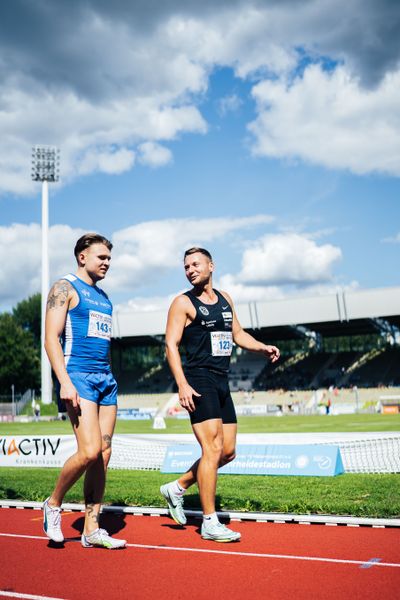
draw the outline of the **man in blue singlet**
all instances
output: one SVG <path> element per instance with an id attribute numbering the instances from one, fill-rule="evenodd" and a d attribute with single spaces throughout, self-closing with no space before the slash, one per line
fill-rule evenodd
<path id="1" fill-rule="evenodd" d="M 112 549 L 126 547 L 126 541 L 114 539 L 108 535 L 107 531 L 99 527 L 99 514 L 104 493 L 106 472 L 111 453 L 111 441 L 115 425 L 117 409 L 117 384 L 111 372 L 109 359 L 112 321 L 112 305 L 106 294 L 96 284 L 104 278 L 110 266 L 112 244 L 101 235 L 90 233 L 83 236 L 77 241 L 74 252 L 78 265 L 76 275 L 67 275 L 55 283 L 49 293 L 47 302 L 45 346 L 52 367 L 60 385 L 60 399 L 66 403 L 67 410 L 77 441 L 77 452 L 66 461 L 59 476 L 55 489 L 43 505 L 43 528 L 48 537 L 55 542 L 64 542 L 61 526 L 61 504 L 66 493 L 84 472 L 85 521 L 81 541 L 83 547 L 102 547 Z"/>
<path id="2" fill-rule="evenodd" d="M 194 288 L 174 299 L 169 311 L 166 333 L 166 350 L 168 362 L 178 387 L 180 405 L 188 410 L 193 430 L 202 450 L 201 458 L 178 480 L 161 486 L 160 491 L 167 501 L 172 518 L 179 524 L 185 525 L 186 518 L 183 508 L 183 496 L 188 487 L 197 481 L 203 513 L 201 538 L 218 542 L 238 541 L 241 536 L 219 522 L 215 507 L 217 469 L 235 458 L 237 423 L 235 411 L 229 388 L 228 373 L 233 343 L 247 350 L 260 353 L 273 362 L 279 360 L 279 348 L 259 342 L 242 329 L 238 321 L 231 298 L 227 293 L 213 289 L 212 278 L 214 267 L 211 255 L 206 249 L 195 247 L 186 251 L 184 257 L 185 275 Z M 183 371 L 179 350 L 181 343 L 185 346 L 187 361 Z"/>

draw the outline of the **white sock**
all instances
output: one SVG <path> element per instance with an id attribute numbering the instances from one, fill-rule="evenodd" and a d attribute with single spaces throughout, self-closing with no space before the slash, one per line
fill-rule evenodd
<path id="1" fill-rule="evenodd" d="M 178 482 L 178 480 L 175 481 L 174 481 L 170 484 L 170 488 L 171 492 L 177 495 L 183 495 L 186 491 L 186 489 L 181 487 Z"/>
<path id="2" fill-rule="evenodd" d="M 206 515 L 203 515 L 203 521 L 204 521 L 210 524 L 215 524 L 219 522 L 219 520 L 216 512 Z"/>

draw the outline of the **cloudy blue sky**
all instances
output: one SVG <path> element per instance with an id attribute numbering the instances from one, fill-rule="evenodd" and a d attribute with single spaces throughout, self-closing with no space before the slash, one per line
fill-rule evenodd
<path id="1" fill-rule="evenodd" d="M 231 293 L 236 302 L 331 293 L 339 288 L 358 289 L 399 285 L 400 233 L 400 4 L 395 0 L 113 0 L 4 0 L 0 5 L 0 236 L 0 311 L 40 289 L 40 185 L 30 182 L 30 153 L 33 144 L 55 144 L 61 148 L 61 182 L 50 187 L 50 217 L 51 279 L 75 269 L 72 252 L 75 241 L 84 231 L 99 231 L 114 241 L 112 268 L 104 284 L 115 304 L 143 311 L 167 306 L 173 296 L 186 286 L 182 268 L 182 253 L 188 246 L 200 244 L 212 250 L 217 268 L 216 284 Z"/>

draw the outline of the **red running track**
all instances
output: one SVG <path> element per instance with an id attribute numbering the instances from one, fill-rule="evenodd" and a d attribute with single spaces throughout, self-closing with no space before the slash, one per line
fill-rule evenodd
<path id="1" fill-rule="evenodd" d="M 0 598 L 45 598 L 69 600 L 117 600 L 122 599 L 139 600 L 212 600 L 217 597 L 232 600 L 251 600 L 378 599 L 393 600 L 400 597 L 400 529 L 357 528 L 338 526 L 237 522 L 230 525 L 242 533 L 242 541 L 234 544 L 219 544 L 202 540 L 199 534 L 199 520 L 193 521 L 184 528 L 177 527 L 170 519 L 162 517 L 104 514 L 102 524 L 111 534 L 128 539 L 129 546 L 124 550 L 83 549 L 79 542 L 83 518 L 80 512 L 63 513 L 63 531 L 67 541 L 58 547 L 47 540 L 43 534 L 40 511 L 24 509 L 0 509 Z"/>

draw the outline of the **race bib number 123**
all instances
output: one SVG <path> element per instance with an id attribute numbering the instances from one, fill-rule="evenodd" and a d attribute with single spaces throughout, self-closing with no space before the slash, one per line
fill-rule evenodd
<path id="1" fill-rule="evenodd" d="M 232 352 L 232 332 L 211 332 L 211 347 L 213 356 L 230 356 Z"/>

